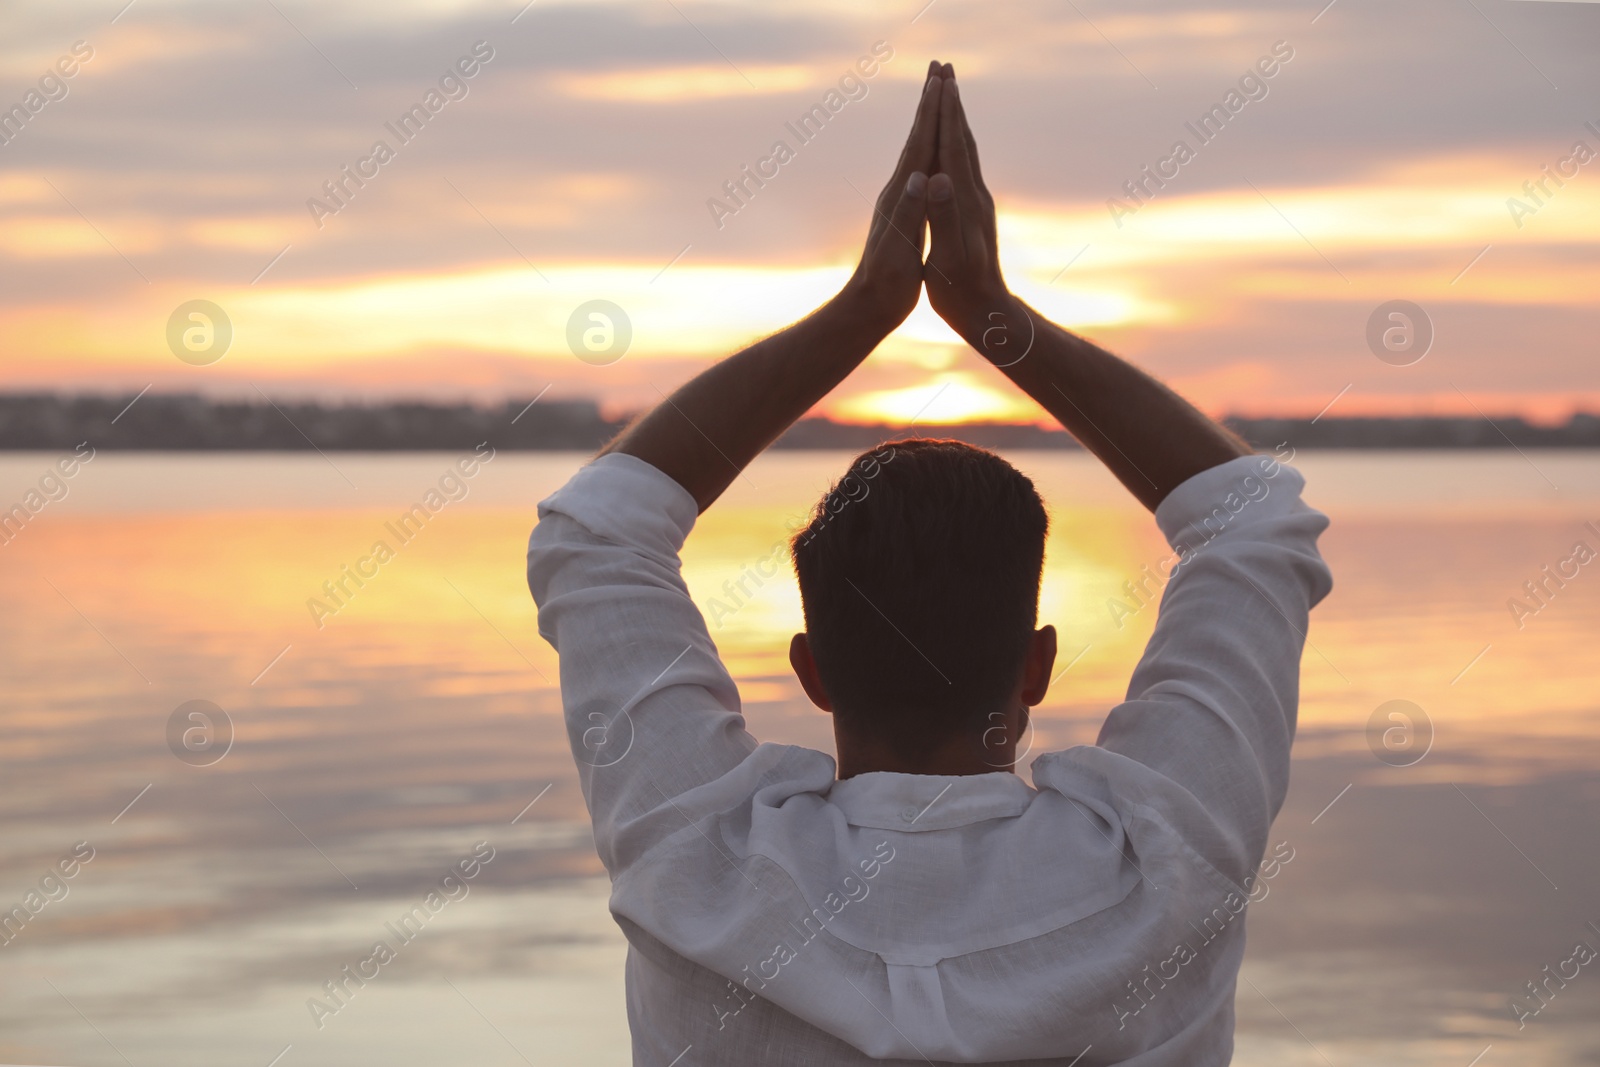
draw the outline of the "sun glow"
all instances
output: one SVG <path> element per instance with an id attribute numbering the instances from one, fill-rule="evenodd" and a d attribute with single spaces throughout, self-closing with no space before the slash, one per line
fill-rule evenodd
<path id="1" fill-rule="evenodd" d="M 1016 293 L 1049 319 L 1117 349 L 1174 330 L 1229 332 L 1285 303 L 1325 305 L 1324 321 L 1406 292 L 1440 316 L 1463 303 L 1581 311 L 1590 306 L 1600 269 L 1579 253 L 1600 239 L 1600 209 L 1575 182 L 1519 228 L 1505 210 L 1523 172 L 1496 159 L 1448 157 L 1328 186 L 1164 190 L 1117 227 L 1102 202 L 1009 200 L 997 218 L 1004 274 Z M 534 391 L 554 382 L 558 395 L 599 397 L 612 412 L 637 411 L 700 367 L 809 314 L 843 286 L 857 255 L 841 232 L 840 242 L 794 262 L 692 244 L 675 258 L 540 258 L 537 272 L 518 256 L 502 255 L 416 270 L 369 269 L 319 276 L 270 275 L 259 283 L 198 286 L 234 320 L 235 346 L 204 378 L 215 388 L 341 388 L 382 380 L 390 391 Z M 197 282 L 155 275 L 152 286 L 134 285 L 85 306 L 66 294 L 0 308 L 0 331 L 9 339 L 8 370 L 17 382 L 192 388 L 202 379 L 165 350 L 164 326 L 174 306 L 196 295 Z M 1040 413 L 983 368 L 925 300 L 822 410 L 849 421 L 905 423 L 943 386 L 923 422 L 1036 421 Z M 75 261 L 119 270 L 119 254 L 144 265 L 165 254 L 247 247 L 264 258 L 280 240 L 266 215 L 243 213 L 198 218 L 162 229 L 146 215 L 105 212 L 93 226 L 61 209 L 48 183 L 33 175 L 0 180 L 0 257 L 44 265 Z M 1320 409 L 1341 385 L 1294 372 L 1257 352 L 1241 352 L 1228 366 L 1172 364 L 1162 370 L 1210 409 L 1236 408 L 1242 381 L 1256 406 Z M 645 179 L 601 174 L 547 182 L 526 202 L 486 205 L 486 212 L 512 230 L 569 225 L 649 187 Z M 624 308 L 633 331 L 626 357 L 603 369 L 578 361 L 568 347 L 567 326 L 575 308 L 598 297 Z M 1517 390 L 1518 410 L 1572 406 L 1572 391 Z M 1309 343 L 1306 367 L 1321 366 L 1349 336 Z M 1381 397 L 1357 387 L 1366 407 L 1424 404 L 1416 394 Z M 724 74 L 702 71 L 683 80 L 682 91 L 713 92 Z M 1445 406 L 1463 407 L 1455 390 L 1433 383 Z M 676 71 L 640 73 L 628 92 Z M 470 205 L 457 205 L 464 226 L 479 223 Z M 1474 403 L 1506 407 L 1479 389 Z"/>
<path id="2" fill-rule="evenodd" d="M 1014 390 L 1008 391 L 980 383 L 973 372 L 951 371 L 936 375 L 928 382 L 908 387 L 860 393 L 839 402 L 829 413 L 842 421 L 907 427 L 914 422 L 926 424 L 953 424 L 977 422 L 1034 422 L 1043 418 L 1040 409 Z"/>

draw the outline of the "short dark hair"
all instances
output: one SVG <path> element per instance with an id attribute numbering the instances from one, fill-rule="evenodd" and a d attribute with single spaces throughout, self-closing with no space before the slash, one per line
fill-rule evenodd
<path id="1" fill-rule="evenodd" d="M 809 524 L 793 536 L 792 548 L 810 647 L 822 685 L 842 721 L 912 757 L 925 754 L 1001 706 L 1022 667 L 1036 622 L 1048 516 L 1032 481 L 996 454 L 958 441 L 916 438 L 891 442 L 859 456 L 819 502 Z"/>

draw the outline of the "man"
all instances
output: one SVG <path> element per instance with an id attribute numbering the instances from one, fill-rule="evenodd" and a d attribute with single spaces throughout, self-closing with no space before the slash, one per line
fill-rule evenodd
<path id="1" fill-rule="evenodd" d="M 636 1064 L 822 1065 L 886 1062 L 1223 1065 L 1231 1058 L 1233 993 L 1270 824 L 1285 797 L 1307 613 L 1332 584 L 1315 546 L 1327 519 L 1300 502 L 1301 475 L 1258 455 L 1163 386 L 1122 361 L 1042 319 L 1007 290 L 997 263 L 995 220 L 951 67 L 932 64 L 905 152 L 878 203 L 859 267 L 841 294 L 806 319 L 707 370 L 629 428 L 540 507 L 527 562 L 542 634 L 559 650 L 564 708 L 599 854 L 613 878 L 612 911 L 628 938 L 627 1001 Z M 934 309 L 997 368 L 1053 414 L 1147 506 L 1182 560 L 1164 592 L 1158 625 L 1123 703 L 1109 713 L 1097 743 L 1037 757 L 1029 786 L 1011 771 L 1031 708 L 1045 697 L 1057 648 L 1052 627 L 1035 628 L 1046 516 L 1031 483 L 997 456 L 953 442 L 900 441 L 856 461 L 793 544 L 808 629 L 793 639 L 790 659 L 808 697 L 834 718 L 838 760 L 805 748 L 757 743 L 746 731 L 737 692 L 680 577 L 678 553 L 696 518 L 752 459 L 844 378 L 914 307 L 924 283 Z"/>

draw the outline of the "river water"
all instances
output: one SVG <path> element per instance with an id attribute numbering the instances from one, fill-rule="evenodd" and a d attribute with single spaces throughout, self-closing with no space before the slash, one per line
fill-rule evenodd
<path id="1" fill-rule="evenodd" d="M 0 553 L 0 906 L 36 908 L 0 948 L 0 1062 L 37 1064 L 236 1065 L 627 1063 L 622 954 L 559 719 L 554 653 L 539 639 L 521 565 L 535 504 L 583 462 L 576 454 L 501 454 L 462 477 L 456 455 L 165 456 L 100 454 L 77 469 Z M 1593 453 L 1301 453 L 1310 500 L 1334 518 L 1323 544 L 1337 587 L 1312 618 L 1292 791 L 1273 833 L 1294 852 L 1249 917 L 1250 943 L 1238 996 L 1238 1064 L 1552 1065 L 1600 1061 L 1600 969 L 1591 964 L 1535 1001 L 1524 984 L 1565 969 L 1579 940 L 1600 945 L 1600 774 L 1600 567 L 1584 567 L 1537 603 L 1523 588 L 1600 538 L 1600 465 Z M 1111 611 L 1124 583 L 1167 555 L 1151 520 L 1090 458 L 1073 452 L 1011 455 L 1036 480 L 1053 513 L 1041 616 L 1060 630 L 1063 674 L 1038 713 L 1034 752 L 1091 741 L 1148 638 L 1154 611 Z M 703 606 L 763 557 L 849 460 L 843 453 L 783 453 L 764 456 L 702 520 L 684 552 L 686 578 Z M 808 708 L 786 666 L 786 640 L 800 625 L 798 593 L 785 569 L 714 627 L 757 737 L 832 748 L 826 717 Z M 0 508 L 22 500 L 60 456 L 0 455 Z M 475 870 L 407 941 L 390 929 L 461 863 Z M 378 940 L 401 946 L 370 981 L 334 1002 L 323 984 L 369 957 Z M 393 524 L 432 489 L 444 506 L 402 540 Z M 372 577 L 335 598 L 324 589 L 359 564 Z M 1398 699 L 1413 711 L 1368 729 L 1375 710 Z"/>

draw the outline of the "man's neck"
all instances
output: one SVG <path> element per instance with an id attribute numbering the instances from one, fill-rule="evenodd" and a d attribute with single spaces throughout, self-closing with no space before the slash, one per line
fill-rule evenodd
<path id="1" fill-rule="evenodd" d="M 947 746 L 915 758 L 909 758 L 880 743 L 864 742 L 839 736 L 835 733 L 838 756 L 838 779 L 843 780 L 865 773 L 880 772 L 945 776 L 961 776 L 987 774 L 1003 771 L 1014 773 L 1015 744 L 980 753 L 974 752 L 969 745 Z"/>

